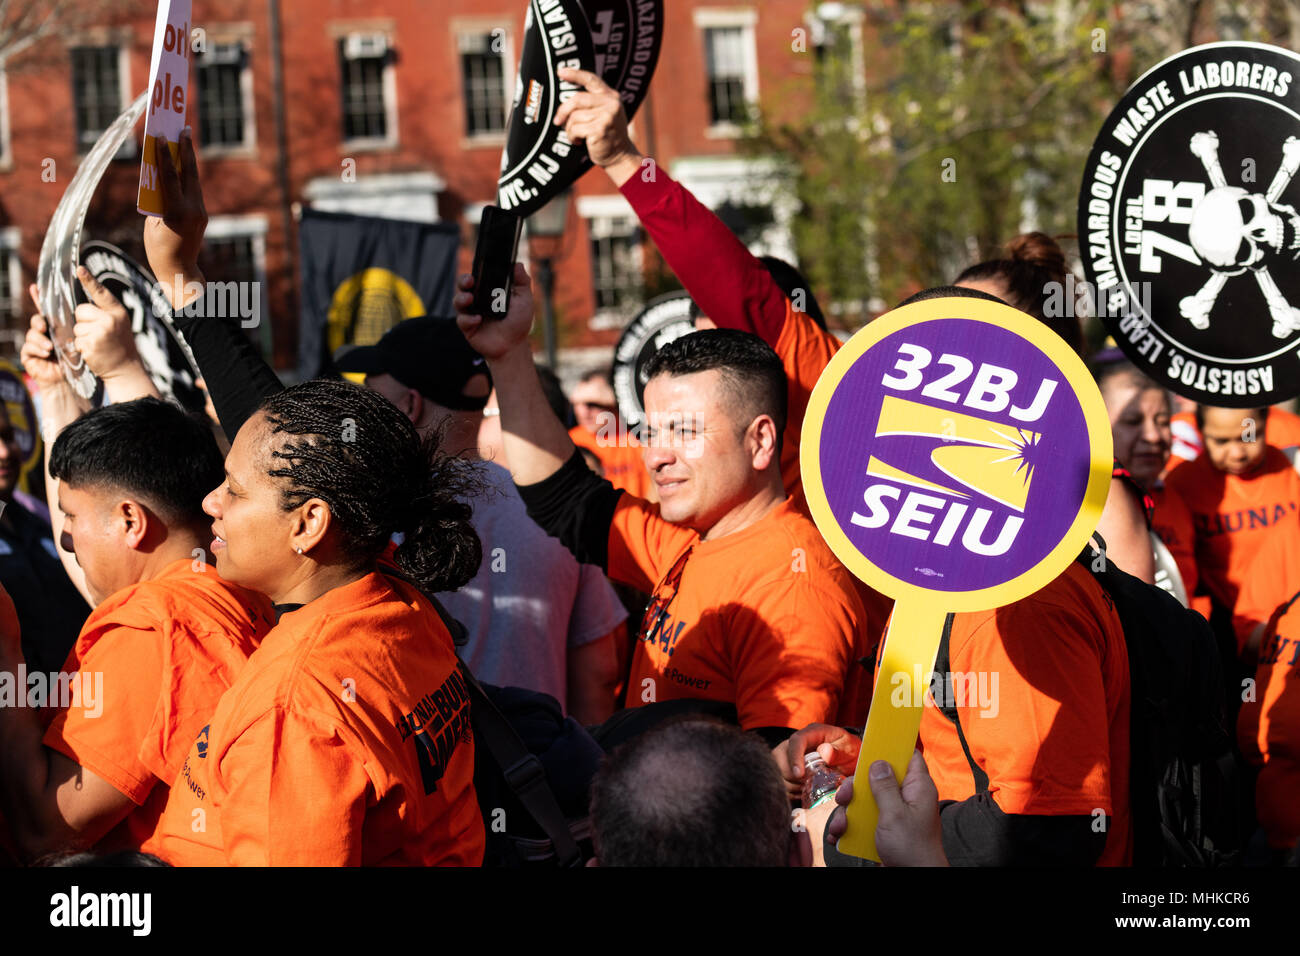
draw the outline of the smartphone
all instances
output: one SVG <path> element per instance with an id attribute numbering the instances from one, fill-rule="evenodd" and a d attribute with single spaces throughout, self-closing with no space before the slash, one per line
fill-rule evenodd
<path id="1" fill-rule="evenodd" d="M 474 293 L 474 311 L 485 320 L 504 318 L 509 307 L 517 250 L 524 220 L 519 216 L 490 205 L 483 208 L 480 223 L 472 271 L 475 282 Z"/>

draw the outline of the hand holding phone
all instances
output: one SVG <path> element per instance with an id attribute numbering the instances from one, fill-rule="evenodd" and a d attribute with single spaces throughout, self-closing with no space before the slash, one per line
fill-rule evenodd
<path id="1" fill-rule="evenodd" d="M 474 282 L 474 311 L 485 320 L 498 320 L 504 318 L 509 308 L 516 255 L 523 222 L 522 218 L 494 206 L 485 206 L 482 212 L 472 271 Z"/>

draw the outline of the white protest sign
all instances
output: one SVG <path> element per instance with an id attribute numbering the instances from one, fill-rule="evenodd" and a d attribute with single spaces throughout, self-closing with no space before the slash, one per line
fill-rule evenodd
<path id="1" fill-rule="evenodd" d="M 139 212 L 148 215 L 163 215 L 163 201 L 158 178 L 156 149 L 159 140 L 166 142 L 174 163 L 178 162 L 180 133 L 184 127 L 188 95 L 190 56 L 189 36 L 191 13 L 191 0 L 160 0 L 155 27 L 148 89 L 150 96 L 146 121 L 137 206 Z"/>

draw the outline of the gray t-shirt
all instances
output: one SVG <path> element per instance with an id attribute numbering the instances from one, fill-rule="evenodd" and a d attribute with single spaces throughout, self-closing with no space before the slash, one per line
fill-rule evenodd
<path id="1" fill-rule="evenodd" d="M 473 502 L 473 523 L 482 543 L 482 562 L 478 574 L 458 592 L 437 595 L 448 611 L 465 626 L 470 637 L 460 653 L 476 677 L 485 682 L 546 692 L 565 706 L 567 686 L 566 652 L 609 634 L 627 618 L 627 612 L 600 568 L 579 563 L 559 541 L 545 532 L 528 516 L 508 471 L 493 462 L 476 462 L 488 491 Z"/>

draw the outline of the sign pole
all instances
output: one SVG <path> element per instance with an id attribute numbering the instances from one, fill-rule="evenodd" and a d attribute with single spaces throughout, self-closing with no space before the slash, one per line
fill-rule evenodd
<path id="1" fill-rule="evenodd" d="M 878 759 L 888 762 L 901 784 L 916 744 L 927 688 L 912 686 L 915 675 L 927 677 L 933 668 L 947 611 L 930 604 L 903 599 L 896 602 L 885 639 L 878 675 L 859 754 L 855 780 L 865 780 L 871 764 Z M 879 862 L 875 842 L 878 808 L 873 799 L 854 799 L 847 809 L 847 829 L 836 845 L 841 852 Z M 906 692 L 901 703 L 896 702 L 894 690 L 900 683 Z"/>

